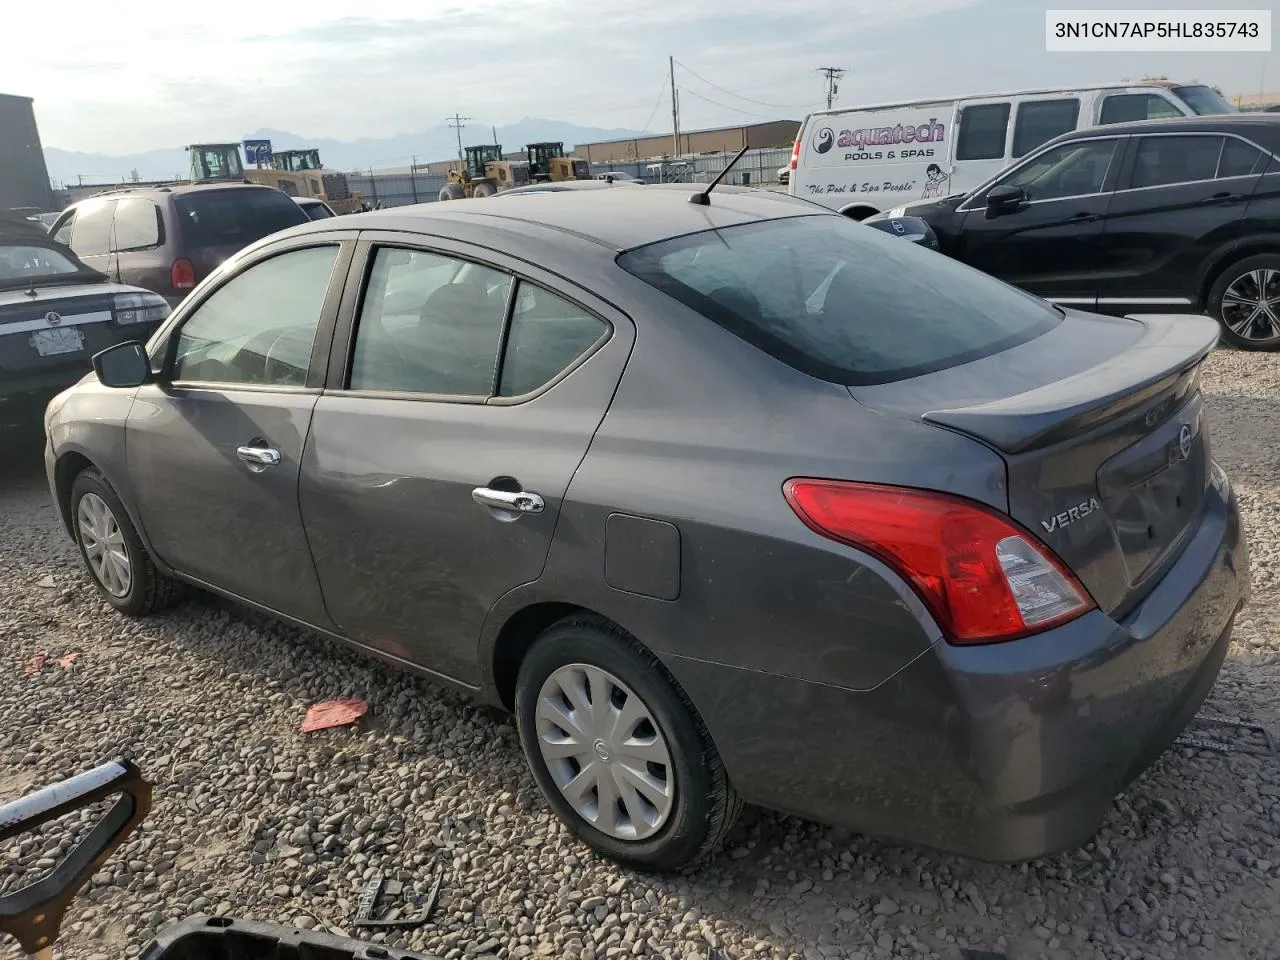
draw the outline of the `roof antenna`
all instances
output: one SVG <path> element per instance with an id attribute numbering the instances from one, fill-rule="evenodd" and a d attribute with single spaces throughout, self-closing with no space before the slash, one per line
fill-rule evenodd
<path id="1" fill-rule="evenodd" d="M 710 206 L 709 196 L 712 191 L 730 171 L 748 150 L 749 146 L 745 145 L 741 149 L 708 185 L 705 190 L 692 194 L 689 198 L 689 202 L 697 205 Z"/>

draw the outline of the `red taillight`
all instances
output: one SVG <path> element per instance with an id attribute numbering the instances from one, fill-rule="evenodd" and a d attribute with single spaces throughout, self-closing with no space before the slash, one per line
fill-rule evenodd
<path id="1" fill-rule="evenodd" d="M 930 491 L 873 484 L 798 478 L 784 484 L 784 496 L 799 518 L 817 533 L 867 551 L 884 561 L 912 584 L 952 642 L 967 644 L 1012 640 L 1066 622 L 1094 607 L 1079 581 L 1049 550 L 1008 518 L 975 501 Z"/>
<path id="2" fill-rule="evenodd" d="M 195 276 L 193 264 L 187 258 L 179 258 L 173 262 L 171 269 L 171 286 L 176 289 L 189 289 L 195 286 Z"/>
<path id="3" fill-rule="evenodd" d="M 803 134 L 803 128 L 798 132 L 793 145 L 793 149 L 789 165 L 790 170 L 795 171 L 798 166 L 798 162 L 801 146 L 801 138 Z"/>

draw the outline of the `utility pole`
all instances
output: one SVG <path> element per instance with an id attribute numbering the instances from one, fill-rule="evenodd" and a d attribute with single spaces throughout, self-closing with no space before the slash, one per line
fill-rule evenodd
<path id="1" fill-rule="evenodd" d="M 461 138 L 461 130 L 467 125 L 463 122 L 473 118 L 467 117 L 461 117 L 457 113 L 451 118 L 446 118 L 450 127 L 455 129 L 457 135 L 458 157 L 460 163 L 464 161 L 464 155 Z"/>
<path id="2" fill-rule="evenodd" d="M 498 139 L 496 133 L 496 126 L 492 126 L 491 128 L 493 140 L 493 144 L 496 146 L 499 145 Z"/>
<path id="3" fill-rule="evenodd" d="M 678 98 L 674 69 L 674 57 L 669 55 L 670 82 L 672 99 L 673 133 L 673 158 L 680 156 L 681 152 L 680 143 L 680 132 Z"/>
<path id="4" fill-rule="evenodd" d="M 838 89 L 839 81 L 845 72 L 844 68 L 826 66 L 818 68 L 818 72 L 825 74 L 825 81 L 827 110 L 831 109 L 835 100 L 838 95 Z"/>

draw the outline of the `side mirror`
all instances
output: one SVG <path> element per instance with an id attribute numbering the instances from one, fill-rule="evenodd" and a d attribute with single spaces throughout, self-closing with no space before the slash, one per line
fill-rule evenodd
<path id="1" fill-rule="evenodd" d="M 986 217 L 989 219 L 1017 212 L 1024 208 L 1029 201 L 1028 193 L 1022 187 L 1006 186 L 996 186 L 989 191 L 986 198 Z"/>
<path id="2" fill-rule="evenodd" d="M 113 346 L 94 355 L 92 359 L 93 369 L 100 382 L 106 386 L 116 388 L 127 388 L 141 386 L 151 379 L 150 361 L 143 344 L 133 341 Z"/>

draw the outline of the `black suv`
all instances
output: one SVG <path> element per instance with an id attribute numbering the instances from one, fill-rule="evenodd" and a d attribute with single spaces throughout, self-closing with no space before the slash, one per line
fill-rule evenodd
<path id="1" fill-rule="evenodd" d="M 232 254 L 264 236 L 309 220 L 306 212 L 283 193 L 271 187 L 238 183 L 211 183 L 122 189 L 87 198 L 69 207 L 49 230 L 57 241 L 70 247 L 85 264 L 118 282 L 133 284 L 163 295 L 175 307 L 195 285 Z"/>
<path id="2" fill-rule="evenodd" d="M 945 253 L 1054 302 L 1109 314 L 1205 312 L 1220 321 L 1224 340 L 1247 349 L 1280 349 L 1280 115 L 1231 114 L 1124 123 L 1069 132 L 1045 144 L 970 194 L 900 209 L 931 224 Z"/>

